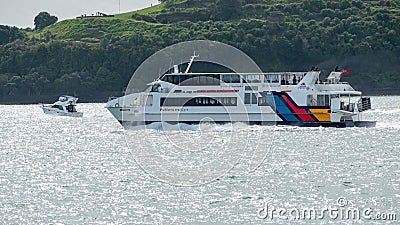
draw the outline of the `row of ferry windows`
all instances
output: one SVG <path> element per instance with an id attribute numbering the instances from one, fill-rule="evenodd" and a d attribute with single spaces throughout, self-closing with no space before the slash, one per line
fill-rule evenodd
<path id="1" fill-rule="evenodd" d="M 237 106 L 237 98 L 235 97 L 218 97 L 214 98 L 206 97 L 197 97 L 195 98 L 161 98 L 160 101 L 160 107 L 167 106 Z"/>
<path id="2" fill-rule="evenodd" d="M 279 83 L 280 77 L 280 75 L 278 74 L 255 74 L 251 75 L 247 74 L 242 76 L 244 84 L 245 83 L 262 83 L 263 81 L 269 83 Z M 221 80 L 226 83 L 240 83 L 241 78 L 240 77 L 238 74 L 222 74 L 221 76 Z"/>
<path id="3" fill-rule="evenodd" d="M 225 83 L 241 83 L 241 79 L 240 75 L 236 74 L 224 74 L 220 75 L 212 74 L 208 74 L 206 75 L 166 75 L 160 79 L 163 81 L 168 82 L 176 85 L 180 84 L 182 86 L 215 85 L 220 85 L 221 81 Z M 254 75 L 243 75 L 243 83 L 261 83 L 265 77 L 265 81 L 269 83 L 279 83 L 280 75 L 278 74 L 264 74 L 266 75 L 258 74 Z"/>
<path id="4" fill-rule="evenodd" d="M 160 107 L 167 106 L 237 106 L 237 97 L 218 97 L 214 98 L 208 97 L 197 97 L 195 98 L 160 98 Z M 267 106 L 271 105 L 269 99 L 266 97 L 261 97 L 257 98 L 256 94 L 252 93 L 245 93 L 244 104 L 257 104 L 260 106 Z"/>
<path id="5" fill-rule="evenodd" d="M 271 99 L 266 96 L 258 97 L 257 99 L 257 94 L 255 93 L 245 93 L 244 104 L 258 104 L 260 106 L 271 106 Z"/>
<path id="6" fill-rule="evenodd" d="M 220 85 L 219 76 L 220 75 L 215 75 L 212 74 L 208 75 L 167 75 L 165 76 L 160 80 L 165 81 L 176 85 L 180 84 L 182 86 L 187 86 L 208 85 Z"/>
<path id="7" fill-rule="evenodd" d="M 307 98 L 307 105 L 310 106 L 330 106 L 330 96 L 328 95 L 308 95 Z"/>

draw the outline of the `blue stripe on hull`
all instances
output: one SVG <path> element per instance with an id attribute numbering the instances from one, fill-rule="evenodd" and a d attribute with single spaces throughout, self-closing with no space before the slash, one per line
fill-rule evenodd
<path id="1" fill-rule="evenodd" d="M 277 113 L 281 116 L 282 119 L 289 122 L 298 122 L 299 120 L 291 111 L 287 106 L 282 100 L 280 97 L 281 96 L 274 96 L 275 104 Z"/>

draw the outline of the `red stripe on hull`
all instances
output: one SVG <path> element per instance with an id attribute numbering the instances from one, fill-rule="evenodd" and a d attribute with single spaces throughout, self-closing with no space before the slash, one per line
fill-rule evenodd
<path id="1" fill-rule="evenodd" d="M 295 106 L 291 101 L 292 100 L 289 100 L 287 96 L 283 95 L 282 96 L 282 97 L 288 105 L 293 112 L 295 112 L 298 117 L 304 122 L 313 122 L 315 121 L 313 117 L 304 109 L 300 109 Z"/>
<path id="2" fill-rule="evenodd" d="M 220 92 L 224 93 L 237 92 L 239 92 L 239 90 L 197 90 L 197 93 L 222 93 Z"/>

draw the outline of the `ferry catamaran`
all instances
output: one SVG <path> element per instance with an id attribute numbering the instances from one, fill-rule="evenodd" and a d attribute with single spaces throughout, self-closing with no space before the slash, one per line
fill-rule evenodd
<path id="1" fill-rule="evenodd" d="M 248 73 L 244 74 L 226 73 L 190 73 L 189 69 L 195 57 L 192 57 L 188 67 L 185 72 L 180 72 L 175 65 L 173 72 L 165 74 L 155 81 L 149 84 L 144 92 L 130 94 L 117 98 L 110 99 L 105 106 L 111 113 L 123 126 L 128 125 L 147 124 L 155 122 L 180 123 L 198 123 L 204 120 L 210 120 L 217 123 L 238 122 L 253 124 L 271 124 L 284 125 L 338 127 L 375 127 L 376 121 L 363 121 L 363 112 L 371 108 L 371 102 L 369 97 L 363 97 L 361 92 L 354 90 L 348 83 L 340 81 L 342 75 L 349 71 L 340 71 L 336 68 L 323 82 L 319 78 L 321 72 L 314 68 L 307 72 Z"/>

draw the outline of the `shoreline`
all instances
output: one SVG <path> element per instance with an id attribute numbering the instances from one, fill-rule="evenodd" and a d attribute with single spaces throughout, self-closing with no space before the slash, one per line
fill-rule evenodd
<path id="1" fill-rule="evenodd" d="M 62 94 L 56 95 L 58 94 L 53 94 L 55 95 L 51 95 L 29 96 L 0 96 L 0 105 L 18 105 L 39 104 L 51 104 L 58 100 L 58 99 Z M 94 95 L 83 96 L 77 95 L 79 99 L 78 103 L 106 103 L 111 96 L 121 96 L 123 95 L 119 92 L 115 93 L 109 93 Z"/>
<path id="2" fill-rule="evenodd" d="M 53 94 L 55 95 L 26 96 L 0 96 L 0 105 L 18 105 L 39 104 L 51 104 L 58 100 L 58 97 L 62 95 Z M 85 96 L 75 96 L 79 98 L 79 103 L 106 103 L 111 96 L 119 97 L 123 94 L 115 92 L 113 93 L 108 93 L 95 95 Z M 379 90 L 375 90 L 363 91 L 363 96 L 400 96 L 400 89 L 383 89 Z"/>

